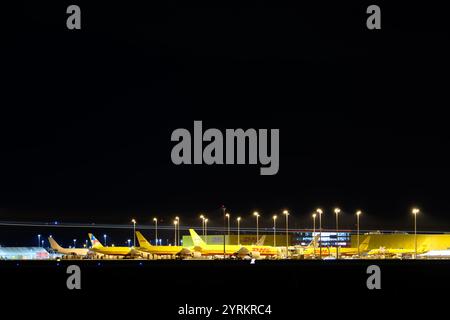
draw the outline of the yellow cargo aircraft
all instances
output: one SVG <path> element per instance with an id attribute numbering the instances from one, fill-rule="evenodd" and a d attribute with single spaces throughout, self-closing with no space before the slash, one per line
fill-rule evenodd
<path id="1" fill-rule="evenodd" d="M 139 248 L 129 247 L 104 247 L 96 238 L 93 234 L 89 233 L 89 238 L 91 242 L 92 246 L 91 251 L 98 253 L 100 253 L 107 256 L 116 256 L 133 257 L 142 256 L 141 251 L 140 253 Z"/>
<path id="2" fill-rule="evenodd" d="M 225 250 L 225 255 L 229 255 L 243 258 L 241 257 L 249 256 L 255 258 L 262 256 L 278 256 L 278 250 L 276 247 L 260 245 L 252 245 L 248 246 L 236 245 L 222 245 L 224 244 L 214 245 L 206 244 L 200 237 L 193 229 L 189 229 L 190 234 L 192 238 L 194 245 L 193 249 L 195 252 L 205 256 L 217 256 L 224 255 L 224 248 Z"/>
<path id="3" fill-rule="evenodd" d="M 381 247 L 379 248 L 370 250 L 367 254 L 370 256 L 388 256 L 392 257 L 397 256 L 401 257 L 402 256 L 412 256 L 416 253 L 414 248 L 400 248 L 394 249 L 396 248 L 389 248 Z M 423 244 L 418 248 L 417 249 L 417 254 L 423 254 L 429 251 L 429 245 L 427 244 Z"/>
<path id="4" fill-rule="evenodd" d="M 353 256 L 358 254 L 358 247 L 340 247 L 339 249 L 336 247 L 322 247 L 321 251 L 319 246 L 311 246 L 311 245 L 303 250 L 302 254 L 306 256 L 320 256 L 320 253 L 324 257 L 332 256 L 336 256 L 336 251 L 339 250 L 339 256 Z M 367 252 L 369 244 L 370 236 L 369 236 L 360 244 L 359 249 L 359 254 Z"/>
<path id="5" fill-rule="evenodd" d="M 161 255 L 182 256 L 192 256 L 191 249 L 180 246 L 152 246 L 140 232 L 136 230 L 136 235 L 140 246 L 138 251 L 140 251 L 154 255 Z"/>

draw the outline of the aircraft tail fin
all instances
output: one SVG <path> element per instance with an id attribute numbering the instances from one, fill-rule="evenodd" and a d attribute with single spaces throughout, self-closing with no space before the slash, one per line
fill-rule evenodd
<path id="1" fill-rule="evenodd" d="M 194 244 L 194 246 L 198 247 L 202 247 L 202 248 L 206 246 L 206 244 L 201 238 L 195 231 L 194 229 L 189 229 L 190 234 Z"/>
<path id="2" fill-rule="evenodd" d="M 314 236 L 312 240 L 308 245 L 307 247 L 317 247 L 317 243 L 319 239 L 320 235 L 321 234 L 318 234 L 314 235 Z"/>
<path id="3" fill-rule="evenodd" d="M 264 246 L 264 242 L 265 242 L 266 235 L 262 235 L 264 236 L 261 236 L 258 240 L 255 245 L 258 246 Z"/>
<path id="4" fill-rule="evenodd" d="M 429 251 L 430 249 L 430 244 L 428 242 L 424 242 L 417 251 L 420 253 L 424 253 Z"/>
<path id="5" fill-rule="evenodd" d="M 57 241 L 52 238 L 54 237 L 48 237 L 48 240 L 52 249 L 56 251 L 61 251 L 59 250 L 64 249 L 56 242 Z"/>
<path id="6" fill-rule="evenodd" d="M 140 247 L 147 248 L 152 247 L 152 246 L 142 234 L 141 232 L 137 231 L 136 232 L 136 236 L 138 240 Z"/>
<path id="7" fill-rule="evenodd" d="M 92 248 L 102 248 L 103 246 L 99 240 L 91 233 L 88 234 L 92 245 Z"/>
<path id="8" fill-rule="evenodd" d="M 362 251 L 367 251 L 369 246 L 370 236 L 367 236 L 361 244 L 360 242 L 359 250 Z"/>

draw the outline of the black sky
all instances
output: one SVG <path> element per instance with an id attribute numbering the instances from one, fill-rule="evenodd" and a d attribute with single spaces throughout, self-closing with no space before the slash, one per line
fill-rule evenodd
<path id="1" fill-rule="evenodd" d="M 409 227 L 408 210 L 415 204 L 422 208 L 430 229 L 450 228 L 448 186 L 450 179 L 448 143 L 448 33 L 444 28 L 443 10 L 431 5 L 382 4 L 382 30 L 368 31 L 365 26 L 367 4 L 329 4 L 324 2 L 314 5 L 245 1 L 236 6 L 223 2 L 169 2 L 163 6 L 124 3 L 115 5 L 105 2 L 95 4 L 77 1 L 82 10 L 82 31 L 68 31 L 65 25 L 67 3 L 24 4 L 14 15 L 3 49 L 0 142 L 0 220 L 58 220 L 126 223 L 131 215 L 144 222 L 156 214 L 167 219 L 176 214 L 195 220 L 199 211 L 220 216 L 219 206 L 225 204 L 233 213 L 245 215 L 256 209 L 268 214 L 285 207 L 291 210 L 299 226 L 306 225 L 310 212 L 319 206 L 329 209 L 339 204 L 349 213 L 347 226 L 352 227 L 352 214 L 358 207 L 368 213 L 367 228 Z M 192 130 L 193 120 L 202 120 L 205 128 L 280 128 L 280 172 L 275 176 L 259 176 L 259 166 L 175 166 L 170 162 L 171 132 L 180 126 Z"/>

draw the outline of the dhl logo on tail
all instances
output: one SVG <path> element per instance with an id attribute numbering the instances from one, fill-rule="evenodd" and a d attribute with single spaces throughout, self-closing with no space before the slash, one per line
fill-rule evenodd
<path id="1" fill-rule="evenodd" d="M 152 247 L 152 246 L 141 233 L 142 232 L 136 231 L 136 236 L 138 240 L 140 247 L 147 248 Z"/>
<path id="2" fill-rule="evenodd" d="M 364 240 L 360 245 L 359 247 L 360 251 L 367 251 L 369 246 L 370 236 L 367 236 Z"/>
<path id="3" fill-rule="evenodd" d="M 207 245 L 195 231 L 196 230 L 190 229 L 189 230 L 190 234 L 193 241 L 195 247 L 205 248 Z"/>

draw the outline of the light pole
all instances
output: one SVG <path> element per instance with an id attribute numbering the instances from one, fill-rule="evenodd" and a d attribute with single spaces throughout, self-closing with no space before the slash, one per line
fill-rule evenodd
<path id="1" fill-rule="evenodd" d="M 412 211 L 412 213 L 414 217 L 414 250 L 415 254 L 414 255 L 414 259 L 418 258 L 417 257 L 417 215 L 419 214 L 420 210 L 417 208 L 413 208 Z"/>
<path id="2" fill-rule="evenodd" d="M 361 210 L 359 210 L 356 212 L 357 220 L 357 244 L 358 258 L 360 255 L 360 222 L 360 218 L 359 218 L 362 213 Z"/>
<path id="3" fill-rule="evenodd" d="M 225 215 L 227 219 L 227 227 L 228 239 L 230 236 L 230 215 L 229 213 L 225 213 L 227 214 Z"/>
<path id="4" fill-rule="evenodd" d="M 259 216 L 260 216 L 258 212 L 256 210 L 253 214 L 256 218 L 256 242 L 258 242 L 259 234 Z"/>
<path id="5" fill-rule="evenodd" d="M 180 220 L 178 216 L 175 217 L 175 218 L 177 222 L 176 226 L 177 230 L 177 247 L 180 243 Z"/>
<path id="6" fill-rule="evenodd" d="M 313 236 L 312 238 L 313 244 L 314 258 L 316 255 L 315 251 L 316 247 L 315 235 L 316 231 L 316 218 L 317 214 L 315 213 L 312 214 L 313 222 Z"/>
<path id="7" fill-rule="evenodd" d="M 155 218 L 153 218 L 153 220 L 155 223 L 155 245 L 158 246 L 158 220 L 155 216 Z"/>
<path id="8" fill-rule="evenodd" d="M 208 220 L 206 217 L 204 221 L 205 227 L 205 242 L 207 245 L 207 226 Z"/>
<path id="9" fill-rule="evenodd" d="M 133 224 L 133 247 L 136 247 L 136 233 L 135 235 L 136 227 L 136 221 L 137 220 L 133 219 L 131 221 Z"/>
<path id="10" fill-rule="evenodd" d="M 174 246 L 177 246 L 177 225 L 178 221 L 176 220 L 173 221 L 174 227 Z"/>
<path id="11" fill-rule="evenodd" d="M 273 238 L 274 236 L 273 242 L 273 246 L 276 247 L 276 223 L 277 215 L 273 215 L 273 220 L 274 224 L 273 231 Z"/>
<path id="12" fill-rule="evenodd" d="M 74 247 L 75 248 L 76 248 L 76 244 L 77 240 L 75 239 L 73 239 Z"/>
<path id="13" fill-rule="evenodd" d="M 230 214 L 226 213 L 226 209 L 225 206 L 222 206 L 221 208 L 223 212 L 223 258 L 225 261 L 226 257 L 226 250 L 225 227 L 225 220 L 227 217 L 229 222 L 229 215 Z M 229 235 L 229 227 L 228 228 L 228 237 Z M 227 225 L 229 226 L 229 224 Z"/>
<path id="14" fill-rule="evenodd" d="M 131 239 L 128 239 L 127 241 L 129 248 L 131 245 Z"/>
<path id="15" fill-rule="evenodd" d="M 239 246 L 240 244 L 240 223 L 241 217 L 237 217 L 237 242 Z"/>
<path id="16" fill-rule="evenodd" d="M 286 258 L 290 257 L 289 256 L 289 235 L 288 218 L 289 214 L 288 210 L 284 210 L 283 213 L 285 215 L 286 219 L 285 222 L 286 220 Z"/>
<path id="17" fill-rule="evenodd" d="M 200 217 L 202 220 L 202 236 L 205 237 L 205 217 L 202 213 L 200 216 Z"/>
<path id="18" fill-rule="evenodd" d="M 322 225 L 321 217 L 323 212 L 319 207 L 316 211 L 319 215 L 319 256 L 321 260 L 322 258 Z"/>
<path id="19" fill-rule="evenodd" d="M 41 237 L 41 234 L 38 234 L 38 247 L 42 246 L 41 245 L 41 239 L 40 241 Z"/>
<path id="20" fill-rule="evenodd" d="M 104 239 L 104 244 L 106 248 L 107 245 L 107 235 L 105 234 L 103 235 Z"/>
<path id="21" fill-rule="evenodd" d="M 336 250 L 336 259 L 339 259 L 339 248 L 340 250 L 339 241 L 339 213 L 342 211 L 338 208 L 336 208 L 335 207 L 334 212 L 336 216 L 336 246 L 335 244 Z"/>

